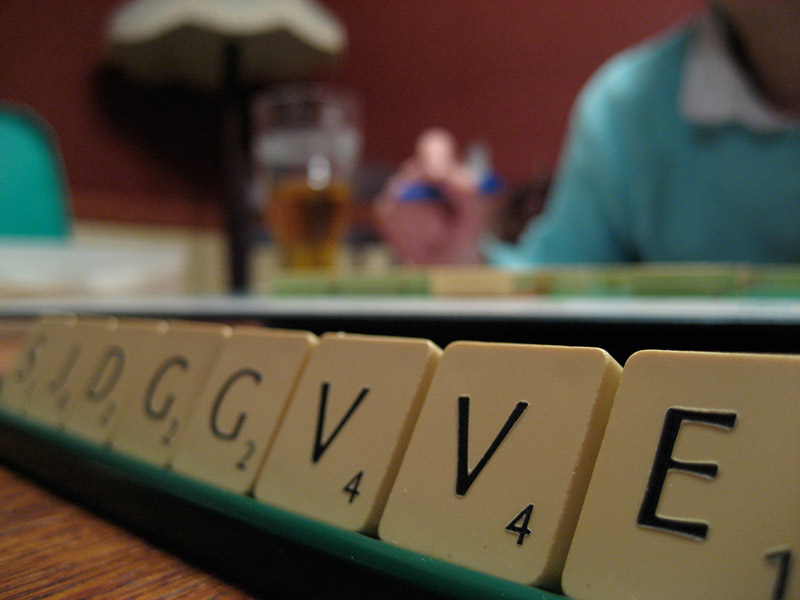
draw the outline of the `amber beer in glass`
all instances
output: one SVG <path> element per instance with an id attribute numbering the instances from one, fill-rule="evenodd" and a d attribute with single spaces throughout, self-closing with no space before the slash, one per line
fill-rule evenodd
<path id="1" fill-rule="evenodd" d="M 283 266 L 289 269 L 322 269 L 331 267 L 337 263 L 350 224 L 352 197 L 351 179 L 358 162 L 361 140 L 354 99 L 344 93 L 316 87 L 306 88 L 287 88 L 261 98 L 254 106 L 256 137 L 254 145 L 257 186 L 262 203 L 262 213 L 281 253 Z"/>
<path id="2" fill-rule="evenodd" d="M 285 178 L 276 184 L 269 200 L 267 218 L 282 251 L 285 266 L 295 269 L 326 268 L 335 264 L 350 221 L 351 187 L 345 179 L 334 180 L 317 188 L 311 186 L 307 177 L 298 176 Z"/>

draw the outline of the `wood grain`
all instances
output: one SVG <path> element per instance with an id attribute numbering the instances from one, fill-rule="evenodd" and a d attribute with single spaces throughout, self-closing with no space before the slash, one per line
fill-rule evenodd
<path id="1" fill-rule="evenodd" d="M 0 597 L 18 599 L 38 598 L 69 599 L 73 598 L 146 599 L 242 599 L 251 597 L 241 590 L 184 562 L 178 558 L 148 544 L 127 531 L 107 522 L 51 493 L 4 467 L 0 467 Z"/>

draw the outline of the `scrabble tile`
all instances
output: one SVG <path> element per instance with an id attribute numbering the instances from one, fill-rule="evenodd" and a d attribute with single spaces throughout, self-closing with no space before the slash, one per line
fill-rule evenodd
<path id="1" fill-rule="evenodd" d="M 158 343 L 167 325 L 166 321 L 143 319 L 126 319 L 118 321 L 112 331 L 98 333 L 102 338 L 99 342 L 103 349 L 99 357 L 92 361 L 82 361 L 76 366 L 71 400 L 63 411 L 63 425 L 66 430 L 97 443 L 107 443 L 134 389 L 141 379 L 141 365 L 147 361 L 147 356 Z"/>
<path id="2" fill-rule="evenodd" d="M 160 466 L 167 466 L 173 457 L 183 429 L 189 418 L 193 407 L 202 391 L 210 371 L 230 333 L 230 326 L 210 323 L 170 322 L 167 329 L 139 364 L 141 373 L 116 427 L 111 436 L 111 446 L 122 452 Z"/>
<path id="3" fill-rule="evenodd" d="M 599 598 L 630 598 L 667 599 L 736 598 L 799 599 L 800 587 L 795 566 L 800 539 L 800 357 L 653 351 L 643 351 L 632 356 L 626 364 L 564 572 L 564 593 L 577 600 L 593 600 Z"/>
<path id="4" fill-rule="evenodd" d="M 316 336 L 307 332 L 278 330 L 254 327 L 236 327 L 224 347 L 195 409 L 173 463 L 174 469 L 235 492 L 244 493 L 250 490 L 266 452 L 270 445 L 290 395 L 310 352 L 317 342 Z"/>
<path id="5" fill-rule="evenodd" d="M 2 382 L 0 389 L 0 403 L 6 408 L 16 412 L 25 412 L 27 403 L 33 395 L 34 389 L 41 386 L 51 370 L 51 365 L 46 356 L 53 353 L 58 346 L 63 344 L 76 320 L 74 316 L 66 315 L 58 317 L 43 317 L 33 322 L 27 331 L 23 347 L 14 365 Z"/>
<path id="6" fill-rule="evenodd" d="M 482 266 L 478 267 L 455 267 L 450 266 L 432 268 L 429 274 L 431 292 L 437 296 L 494 296 L 509 295 L 530 291 L 533 281 L 530 274 Z"/>
<path id="7" fill-rule="evenodd" d="M 27 406 L 27 414 L 40 422 L 62 427 L 67 409 L 74 399 L 87 384 L 92 372 L 100 365 L 108 348 L 108 339 L 119 323 L 115 317 L 80 317 L 48 348 L 42 359 L 47 365 L 47 371 L 43 380 L 34 389 Z"/>
<path id="8" fill-rule="evenodd" d="M 438 367 L 379 526 L 379 537 L 387 542 L 520 583 L 556 588 L 621 370 L 620 366 L 602 349 L 466 342 L 457 342 L 447 346 Z"/>
<path id="9" fill-rule="evenodd" d="M 348 529 L 368 533 L 374 531 L 441 350 L 428 340 L 339 334 L 325 334 L 312 354 L 289 404 L 285 417 L 255 485 L 255 496 L 264 502 Z"/>

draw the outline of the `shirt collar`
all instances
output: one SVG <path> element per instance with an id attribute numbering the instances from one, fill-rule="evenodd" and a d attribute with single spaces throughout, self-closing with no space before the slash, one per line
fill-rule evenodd
<path id="1" fill-rule="evenodd" d="M 680 111 L 690 122 L 701 125 L 721 125 L 731 123 L 738 123 L 756 131 L 766 132 L 782 130 L 800 124 L 768 105 L 751 83 L 747 75 L 730 52 L 720 25 L 709 15 L 699 22 L 687 54 L 679 100 Z"/>

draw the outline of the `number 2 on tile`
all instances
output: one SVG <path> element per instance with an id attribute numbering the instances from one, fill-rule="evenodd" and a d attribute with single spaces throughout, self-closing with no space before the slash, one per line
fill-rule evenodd
<path id="1" fill-rule="evenodd" d="M 246 449 L 243 455 L 236 463 L 236 468 L 240 470 L 246 470 L 248 462 L 253 455 L 255 451 L 255 440 L 249 439 L 245 441 Z"/>

